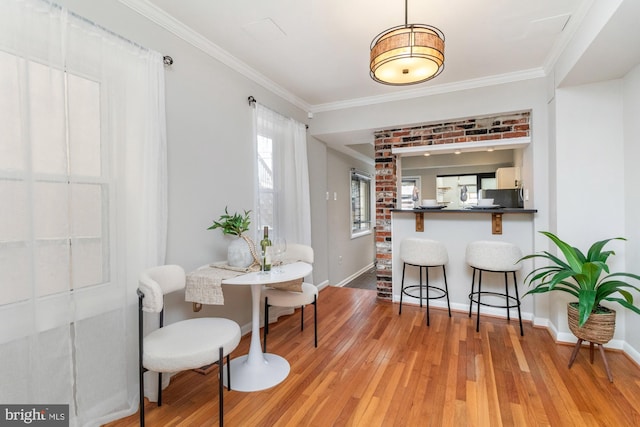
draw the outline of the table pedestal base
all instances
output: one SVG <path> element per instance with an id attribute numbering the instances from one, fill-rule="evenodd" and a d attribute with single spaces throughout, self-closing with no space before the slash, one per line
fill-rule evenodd
<path id="1" fill-rule="evenodd" d="M 280 383 L 287 377 L 290 370 L 290 366 L 286 359 L 278 355 L 267 353 L 263 353 L 264 360 L 257 364 L 248 364 L 248 355 L 241 356 L 230 360 L 231 374 L 231 390 L 246 392 L 257 391 L 267 389 Z M 228 389 L 228 380 L 225 372 L 224 378 L 224 384 Z"/>

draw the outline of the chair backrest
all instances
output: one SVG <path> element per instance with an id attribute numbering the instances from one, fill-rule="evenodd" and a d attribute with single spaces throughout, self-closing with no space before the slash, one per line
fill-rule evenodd
<path id="1" fill-rule="evenodd" d="M 160 312 L 163 307 L 163 295 L 185 288 L 186 276 L 184 269 L 180 266 L 176 265 L 164 265 L 150 268 L 142 272 L 139 277 L 139 289 L 144 294 L 143 305 L 143 310 L 150 312 Z"/>
<path id="2" fill-rule="evenodd" d="M 314 252 L 311 246 L 306 245 L 302 244 L 291 243 L 287 243 L 287 247 L 284 256 L 284 263 L 301 261 L 306 263 L 313 264 L 314 260 Z"/>

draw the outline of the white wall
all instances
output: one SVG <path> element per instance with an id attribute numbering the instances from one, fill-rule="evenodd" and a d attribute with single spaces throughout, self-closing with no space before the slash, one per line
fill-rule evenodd
<path id="1" fill-rule="evenodd" d="M 556 109 L 557 125 L 556 158 L 557 162 L 556 177 L 557 232 L 559 237 L 586 252 L 593 242 L 614 237 L 625 236 L 625 201 L 628 195 L 625 191 L 624 168 L 625 160 L 623 130 L 622 80 L 560 89 L 556 90 Z M 553 320 L 560 334 L 558 339 L 573 341 L 566 322 L 566 298 L 554 298 L 553 312 L 556 316 Z M 612 271 L 625 271 L 625 244 L 615 240 L 607 248 L 615 250 L 617 256 L 610 258 Z M 618 317 L 614 340 L 623 340 L 625 335 L 625 314 Z"/>
<path id="2" fill-rule="evenodd" d="M 637 128 L 640 115 L 640 65 L 634 68 L 623 80 L 624 154 L 624 161 L 625 225 L 625 235 L 628 239 L 626 247 L 626 270 L 640 275 L 640 227 L 638 223 L 640 216 L 640 200 L 637 196 L 640 183 L 640 168 L 637 163 L 640 158 L 640 139 Z M 637 313 L 626 310 L 625 315 L 625 338 L 627 345 L 624 350 L 633 354 L 636 361 L 640 360 L 640 328 L 636 327 L 640 319 Z M 636 304 L 640 304 L 640 295 L 635 292 Z"/>
<path id="3" fill-rule="evenodd" d="M 547 147 L 547 152 L 546 167 L 544 171 L 547 177 L 547 185 L 545 194 L 538 196 L 544 198 L 549 210 L 548 223 L 545 229 L 538 229 L 538 231 L 545 230 L 557 233 L 557 205 L 555 201 L 557 197 L 556 192 L 556 125 L 555 102 L 555 88 L 553 85 L 553 78 L 548 78 L 548 95 L 549 99 L 547 115 L 549 143 Z M 553 315 L 551 311 L 552 299 L 552 294 L 537 294 L 533 296 L 535 303 L 535 315 L 534 324 L 551 328 L 553 334 L 557 336 L 557 331 L 554 326 L 557 322 L 550 322 Z M 535 237 L 539 240 L 537 246 L 538 250 L 543 250 L 554 251 L 545 237 L 539 234 Z M 537 267 L 541 266 L 539 260 L 534 260 L 534 265 Z M 539 167 L 535 171 L 540 171 L 543 169 Z"/>
<path id="4" fill-rule="evenodd" d="M 312 219 L 312 246 L 314 249 L 314 270 L 313 277 L 314 283 L 318 286 L 322 286 L 329 281 L 329 274 L 328 255 L 329 251 L 328 242 L 328 230 L 327 207 L 328 201 L 326 201 L 328 160 L 326 145 L 312 137 L 308 137 L 308 150 L 310 182 L 310 188 Z"/>
<path id="5" fill-rule="evenodd" d="M 328 228 L 328 241 L 329 285 L 343 285 L 345 281 L 360 273 L 373 263 L 374 257 L 373 233 L 351 239 L 351 226 L 350 219 L 351 203 L 350 198 L 351 168 L 355 168 L 364 172 L 369 172 L 373 177 L 374 171 L 373 166 L 357 160 L 338 151 L 331 149 L 327 149 L 327 190 L 330 196 L 327 202 Z"/>

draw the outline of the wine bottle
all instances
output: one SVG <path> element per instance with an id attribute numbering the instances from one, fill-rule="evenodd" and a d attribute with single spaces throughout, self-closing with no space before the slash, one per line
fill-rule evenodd
<path id="1" fill-rule="evenodd" d="M 270 247 L 273 245 L 268 235 L 268 226 L 264 226 L 263 238 L 260 243 L 262 251 L 262 271 L 271 271 L 271 260 Z"/>

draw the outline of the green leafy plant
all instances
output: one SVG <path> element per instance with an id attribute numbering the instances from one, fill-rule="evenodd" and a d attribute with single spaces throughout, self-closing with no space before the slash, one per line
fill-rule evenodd
<path id="1" fill-rule="evenodd" d="M 249 230 L 250 220 L 250 211 L 245 210 L 243 215 L 237 212 L 232 215 L 229 214 L 226 206 L 225 208 L 225 212 L 217 221 L 213 221 L 213 224 L 207 229 L 210 230 L 220 228 L 222 229 L 223 234 L 242 236 L 243 233 Z"/>
<path id="2" fill-rule="evenodd" d="M 535 286 L 524 295 L 550 292 L 555 290 L 569 293 L 578 299 L 579 326 L 582 327 L 589 317 L 591 313 L 597 310 L 603 300 L 614 302 L 639 314 L 640 309 L 634 305 L 633 295 L 626 288 L 630 288 L 640 292 L 639 288 L 619 279 L 624 277 L 640 281 L 640 276 L 624 272 L 610 273 L 607 263 L 609 256 L 616 255 L 614 251 L 603 251 L 607 243 L 613 240 L 627 240 L 621 237 L 603 240 L 593 243 L 589 249 L 586 256 L 577 248 L 563 241 L 550 232 L 543 231 L 539 232 L 551 239 L 561 252 L 565 259 L 545 251 L 525 256 L 520 261 L 532 258 L 542 258 L 548 260 L 551 264 L 533 270 L 526 276 L 525 281 L 530 286 Z M 619 294 L 622 298 L 614 294 Z"/>

